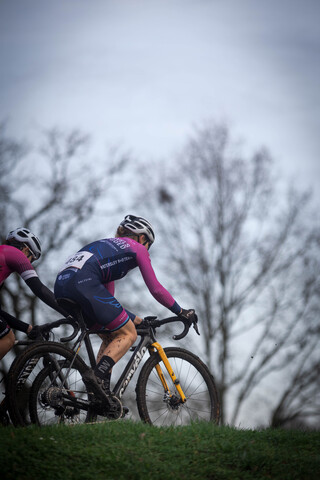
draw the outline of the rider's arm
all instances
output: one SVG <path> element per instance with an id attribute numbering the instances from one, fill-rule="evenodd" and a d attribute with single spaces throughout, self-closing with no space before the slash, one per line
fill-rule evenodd
<path id="1" fill-rule="evenodd" d="M 148 251 L 142 244 L 140 249 L 138 246 L 137 251 L 136 259 L 144 280 L 150 292 L 154 297 L 157 301 L 177 315 L 182 311 L 180 306 L 171 295 L 160 283 L 157 279 L 154 271 L 152 267 L 150 257 Z"/>
<path id="2" fill-rule="evenodd" d="M 7 322 L 10 327 L 14 329 L 22 332 L 27 333 L 27 331 L 31 329 L 30 325 L 20 320 L 19 320 L 8 313 L 2 310 L 0 310 L 0 317 L 4 319 Z"/>
<path id="3" fill-rule="evenodd" d="M 40 280 L 34 268 L 31 263 L 25 255 L 18 249 L 10 247 L 9 251 L 6 254 L 6 263 L 11 272 L 17 272 L 26 283 L 35 295 L 39 297 L 42 301 L 61 314 L 66 317 L 68 316 L 68 313 L 63 310 L 57 303 L 53 294 Z"/>
<path id="4" fill-rule="evenodd" d="M 19 250 L 15 248 L 10 249 L 6 256 L 6 263 L 12 272 L 17 272 L 26 283 L 35 295 L 39 297 L 42 301 L 57 311 L 61 314 L 67 317 L 68 315 L 57 303 L 53 294 L 40 280 L 34 268 L 31 263 L 25 255 Z"/>
<path id="5" fill-rule="evenodd" d="M 34 276 L 25 280 L 27 284 L 34 294 L 49 306 L 67 318 L 68 313 L 57 304 L 54 294 L 41 282 L 38 276 Z"/>

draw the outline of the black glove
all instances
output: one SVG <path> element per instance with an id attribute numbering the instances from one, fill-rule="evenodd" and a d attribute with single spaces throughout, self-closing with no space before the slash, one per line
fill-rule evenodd
<path id="1" fill-rule="evenodd" d="M 37 339 L 41 337 L 41 333 L 40 326 L 36 325 L 35 325 L 29 333 L 27 333 L 27 335 L 29 339 L 33 340 Z"/>
<path id="2" fill-rule="evenodd" d="M 194 309 L 181 309 L 181 311 L 178 316 L 188 320 L 191 322 L 195 321 L 196 314 Z"/>
<path id="3" fill-rule="evenodd" d="M 178 316 L 182 318 L 187 320 L 189 324 L 190 327 L 192 324 L 197 334 L 200 335 L 197 324 L 198 322 L 198 318 L 196 314 L 194 309 L 189 309 L 187 310 L 183 308 Z"/>

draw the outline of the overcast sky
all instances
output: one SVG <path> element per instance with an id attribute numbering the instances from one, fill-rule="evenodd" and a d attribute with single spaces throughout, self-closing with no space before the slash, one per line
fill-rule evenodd
<path id="1" fill-rule="evenodd" d="M 0 119 L 9 118 L 9 131 L 20 137 L 33 137 L 39 127 L 79 127 L 92 134 L 96 149 L 110 143 L 120 142 L 142 158 L 160 158 L 168 156 L 182 146 L 194 125 L 211 118 L 230 121 L 234 135 L 243 138 L 251 148 L 266 145 L 288 175 L 295 175 L 305 184 L 316 186 L 320 176 L 320 0 L 53 0 L 0 0 Z"/>

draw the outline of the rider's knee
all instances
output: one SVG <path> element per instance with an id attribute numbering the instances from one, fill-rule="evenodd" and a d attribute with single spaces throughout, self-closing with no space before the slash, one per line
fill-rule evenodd
<path id="1" fill-rule="evenodd" d="M 15 336 L 12 330 L 5 336 L 7 337 L 5 337 L 7 341 L 6 344 L 7 342 L 8 351 L 14 346 L 15 340 Z"/>
<path id="2" fill-rule="evenodd" d="M 130 326 L 128 325 L 129 328 L 128 329 L 126 333 L 127 333 L 127 337 L 131 345 L 133 345 L 137 338 L 137 332 L 135 326 L 132 324 L 130 324 Z"/>
<path id="3" fill-rule="evenodd" d="M 135 329 L 133 330 L 127 331 L 126 334 L 127 340 L 131 347 L 133 345 L 137 338 L 137 333 Z"/>
<path id="4" fill-rule="evenodd" d="M 12 330 L 10 330 L 7 335 L 4 336 L 0 341 L 0 359 L 10 351 L 14 345 L 15 341 L 15 336 Z"/>
<path id="5" fill-rule="evenodd" d="M 137 339 L 137 335 L 138 337 L 137 333 L 136 328 L 132 333 L 132 345 Z"/>

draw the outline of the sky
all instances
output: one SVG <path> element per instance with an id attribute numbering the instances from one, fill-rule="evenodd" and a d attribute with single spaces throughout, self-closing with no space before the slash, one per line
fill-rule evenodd
<path id="1" fill-rule="evenodd" d="M 281 171 L 290 178 L 294 177 L 304 187 L 316 189 L 320 178 L 320 0 L 114 0 L 0 0 L 0 120 L 8 120 L 8 132 L 20 138 L 36 138 L 40 129 L 55 126 L 63 128 L 80 128 L 92 135 L 95 147 L 99 153 L 109 144 L 121 144 L 138 158 L 159 161 L 180 150 L 195 127 L 209 120 L 229 122 L 233 136 L 244 141 L 250 151 L 265 145 L 276 160 Z"/>

